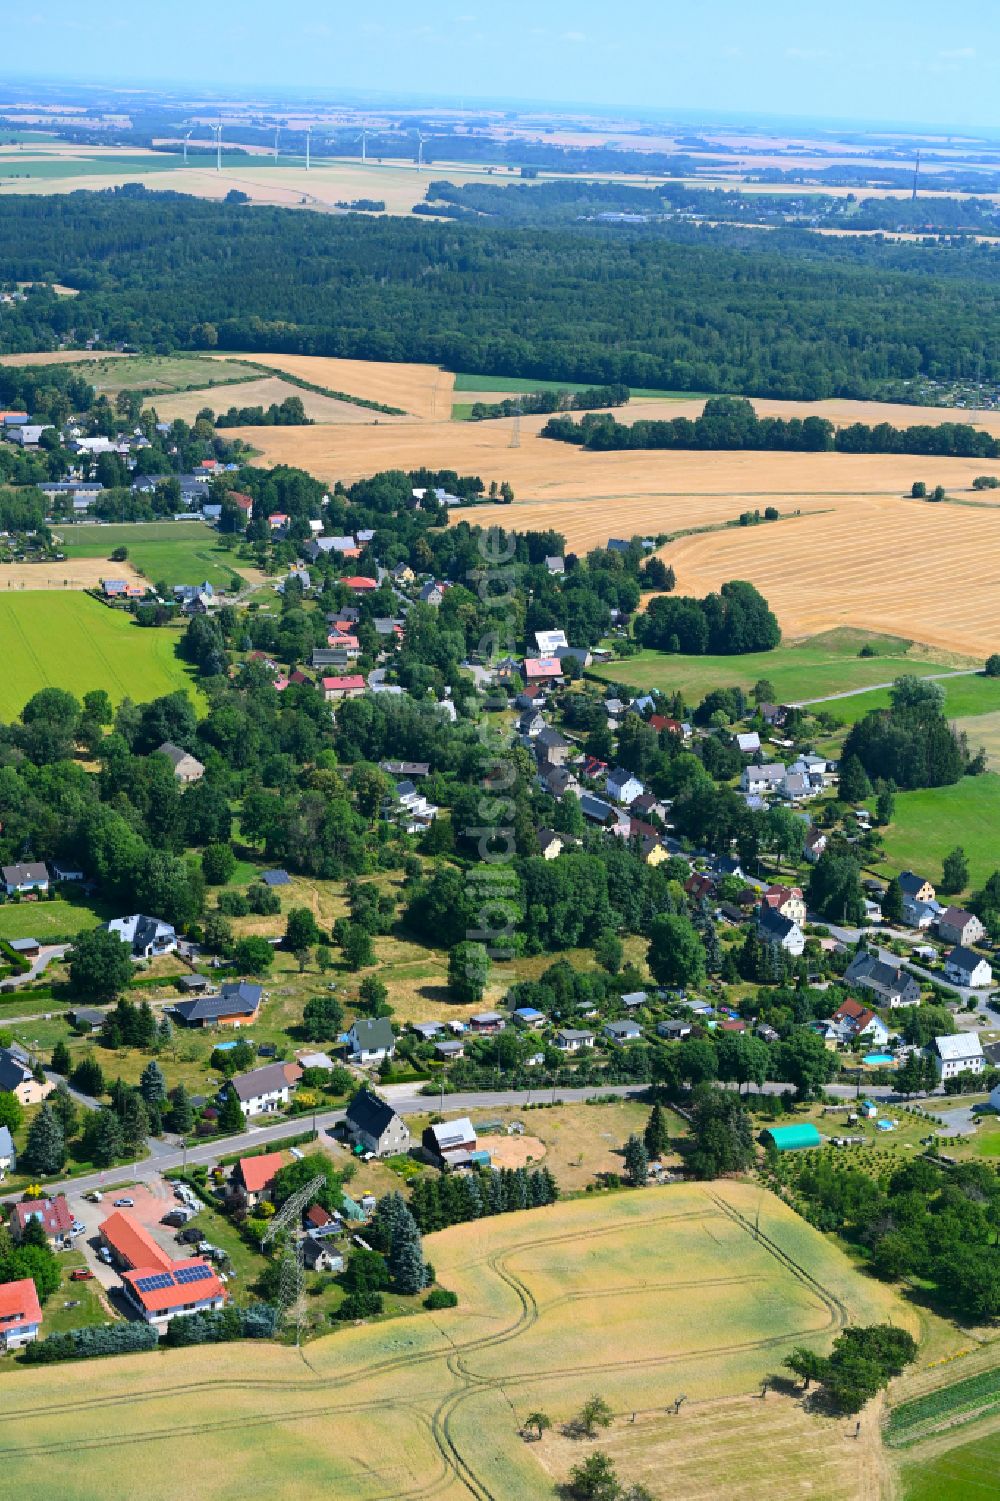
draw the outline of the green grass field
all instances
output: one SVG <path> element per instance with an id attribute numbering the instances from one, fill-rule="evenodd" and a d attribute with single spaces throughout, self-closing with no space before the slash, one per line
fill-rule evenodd
<path id="1" fill-rule="evenodd" d="M 460 373 L 455 375 L 454 388 L 455 393 L 486 391 L 496 392 L 500 395 L 540 391 L 563 391 L 578 392 L 591 389 L 601 383 L 596 381 L 579 383 L 567 381 L 482 375 Z M 701 399 L 707 394 L 702 392 L 685 392 L 648 388 L 631 388 L 631 396 L 683 400 Z"/>
<path id="2" fill-rule="evenodd" d="M 924 870 L 932 881 L 939 879 L 944 856 L 958 845 L 964 849 L 969 862 L 971 888 L 979 887 L 1000 863 L 996 832 L 1000 825 L 1000 775 L 989 773 L 978 777 L 967 777 L 951 786 L 897 794 L 894 821 L 883 833 L 886 851 L 886 868 L 892 873 L 908 868 Z"/>
<path id="3" fill-rule="evenodd" d="M 105 155 L 83 156 L 75 158 L 63 156 L 31 156 L 27 154 L 0 159 L 0 182 L 6 183 L 13 179 L 56 179 L 104 175 L 119 176 L 124 172 L 142 174 L 174 171 L 181 160 L 157 152 L 139 155 L 123 155 L 111 157 Z"/>
<path id="4" fill-rule="evenodd" d="M 1000 1472 L 1000 1431 L 978 1438 L 904 1467 L 902 1475 L 904 1501 L 979 1501 L 997 1495 L 997 1477 Z"/>
<path id="5" fill-rule="evenodd" d="M 104 688 L 115 703 L 126 697 L 142 702 L 182 689 L 194 690 L 190 670 L 178 659 L 175 649 L 180 634 L 174 629 L 142 629 L 125 613 L 109 609 L 85 594 L 34 590 L 11 597 L 0 596 L 0 658 L 6 665 L 0 676 L 0 719 L 12 721 L 32 695 L 48 685 L 67 689 L 79 697 L 93 689 Z"/>
<path id="6" fill-rule="evenodd" d="M 0 906 L 0 938 L 13 939 L 32 937 L 43 943 L 52 943 L 98 925 L 101 919 L 89 906 L 60 899 L 52 901 L 5 903 Z"/>
<path id="7" fill-rule="evenodd" d="M 70 557 L 109 558 L 112 550 L 123 545 L 128 548 L 129 561 L 153 583 L 163 581 L 169 586 L 176 584 L 197 584 L 207 580 L 217 589 L 225 589 L 236 572 L 234 556 L 222 546 L 218 534 L 202 522 L 165 521 L 114 525 L 82 524 L 64 528 L 60 533 L 62 550 Z"/>
<path id="8" fill-rule="evenodd" d="M 684 656 L 645 651 L 630 659 L 593 669 L 599 678 L 640 690 L 683 691 L 694 705 L 713 688 L 740 686 L 748 690 L 762 677 L 772 681 L 779 702 L 809 699 L 889 681 L 904 673 L 923 675 L 948 670 L 948 665 L 906 655 L 912 643 L 893 637 L 872 637 L 854 630 L 836 630 L 793 645 L 781 645 L 773 651 L 742 656 Z M 857 653 L 867 639 L 882 653 L 878 657 L 860 658 Z"/>
<path id="9" fill-rule="evenodd" d="M 978 675 L 944 680 L 940 683 L 945 693 L 945 712 L 950 718 L 961 719 L 990 714 L 1000 710 L 1000 679 Z M 824 710 L 847 725 L 855 723 L 871 710 L 889 707 L 889 689 L 880 689 L 854 695 L 849 699 L 836 701 L 824 706 Z M 915 667 L 904 665 L 902 671 L 913 672 Z M 970 738 L 974 737 L 974 725 L 968 725 Z"/>
<path id="10" fill-rule="evenodd" d="M 112 397 L 123 390 L 137 390 L 149 393 L 150 402 L 154 404 L 156 392 L 167 394 L 255 380 L 263 373 L 273 373 L 248 368 L 246 364 L 213 359 L 196 355 L 174 355 L 166 356 L 139 355 L 116 359 L 89 361 L 81 364 L 80 374 L 100 393 Z"/>

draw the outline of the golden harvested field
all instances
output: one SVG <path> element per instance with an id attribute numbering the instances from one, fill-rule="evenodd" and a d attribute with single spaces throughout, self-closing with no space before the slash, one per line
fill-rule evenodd
<path id="1" fill-rule="evenodd" d="M 131 356 L 109 351 L 94 351 L 65 349 L 47 353 L 32 353 L 0 355 L 0 365 L 16 367 L 53 364 L 94 362 L 110 359 L 129 359 Z"/>
<path id="2" fill-rule="evenodd" d="M 888 1289 L 859 1277 L 839 1251 L 777 1201 L 748 1184 L 680 1185 L 573 1202 L 465 1225 L 426 1238 L 440 1281 L 460 1296 L 457 1309 L 343 1331 L 308 1344 L 304 1360 L 290 1347 L 268 1345 L 207 1347 L 9 1373 L 0 1425 L 0 1447 L 11 1493 L 30 1501 L 129 1494 L 141 1449 L 142 1494 L 149 1501 L 174 1501 L 178 1474 L 197 1476 L 198 1495 L 234 1501 L 253 1487 L 280 1501 L 324 1495 L 368 1501 L 434 1496 L 444 1501 L 539 1501 L 585 1448 L 550 1435 L 542 1445 L 522 1443 L 517 1430 L 532 1409 L 546 1410 L 556 1426 L 572 1417 L 591 1393 L 600 1390 L 616 1416 L 601 1445 L 614 1446 L 626 1480 L 645 1476 L 656 1498 L 693 1501 L 720 1494 L 758 1501 L 762 1474 L 779 1476 L 782 1501 L 857 1501 L 876 1494 L 881 1459 L 875 1444 L 845 1447 L 842 1426 L 805 1417 L 795 1400 L 774 1395 L 751 1407 L 748 1398 L 794 1343 L 823 1349 L 847 1319 L 913 1319 Z M 665 1411 L 679 1391 L 689 1398 L 679 1420 Z M 778 1246 L 803 1272 L 774 1254 Z M 753 1236 L 758 1208 L 763 1237 Z"/>
<path id="3" fill-rule="evenodd" d="M 351 396 L 399 408 L 412 415 L 428 421 L 439 419 L 444 426 L 450 417 L 454 375 L 432 365 L 367 361 L 308 356 L 272 354 L 253 355 L 253 364 L 284 372 L 332 391 L 343 392 Z M 378 418 L 381 427 L 383 414 L 374 411 L 369 418 Z"/>
<path id="4" fill-rule="evenodd" d="M 873 425 L 886 422 L 898 428 L 927 424 L 960 423 L 973 426 L 996 436 L 1000 435 L 1000 411 L 976 410 L 884 402 L 869 402 L 837 398 L 812 402 L 753 398 L 752 404 L 759 417 L 804 418 L 814 416 L 827 419 L 839 428 L 858 422 Z M 705 406 L 704 399 L 662 399 L 637 397 L 625 407 L 613 410 L 617 420 L 629 424 L 638 420 L 669 420 L 675 417 L 697 418 Z M 487 399 L 486 395 L 479 398 L 462 394 L 462 400 Z M 837 230 L 830 233 L 842 234 L 846 231 Z"/>
<path id="5" fill-rule="evenodd" d="M 61 562 L 0 564 L 0 590 L 82 590 L 97 587 L 102 578 L 119 578 L 146 588 L 149 583 L 130 562 L 111 563 L 105 558 L 91 558 L 71 557 Z"/>
<path id="6" fill-rule="evenodd" d="M 387 417 L 355 405 L 300 388 L 277 377 L 264 377 L 259 380 L 236 383 L 153 397 L 149 399 L 161 420 L 170 421 L 180 418 L 191 422 L 204 407 L 210 407 L 217 415 L 225 412 L 232 406 L 239 408 L 258 406 L 266 407 L 295 396 L 301 400 L 307 416 L 317 423 L 371 424 L 375 416 L 386 422 L 403 420 Z"/>
<path id="7" fill-rule="evenodd" d="M 1000 638 L 1000 508 L 945 505 L 862 496 L 842 500 L 831 512 L 780 521 L 772 530 L 764 526 L 680 539 L 662 551 L 676 569 L 678 590 L 701 595 L 731 578 L 751 579 L 769 601 L 787 635 L 808 636 L 841 624 L 905 635 L 931 645 L 972 655 L 989 651 Z"/>

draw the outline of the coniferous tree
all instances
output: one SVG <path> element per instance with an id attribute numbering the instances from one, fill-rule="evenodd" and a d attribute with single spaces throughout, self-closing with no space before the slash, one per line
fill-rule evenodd
<path id="1" fill-rule="evenodd" d="M 658 1102 L 652 1109 L 644 1131 L 643 1141 L 650 1160 L 659 1160 L 668 1149 L 669 1141 L 668 1131 L 664 1112 Z"/>
<path id="2" fill-rule="evenodd" d="M 147 1106 L 162 1107 L 167 1095 L 166 1081 L 158 1062 L 154 1059 L 146 1065 L 141 1074 L 139 1087 L 141 1096 Z"/>
<path id="3" fill-rule="evenodd" d="M 246 1124 L 243 1110 L 236 1092 L 230 1085 L 227 1089 L 219 1114 L 218 1121 L 219 1130 L 226 1134 L 234 1134 L 242 1131 Z"/>
<path id="4" fill-rule="evenodd" d="M 178 1084 L 173 1094 L 170 1116 L 171 1127 L 178 1134 L 183 1136 L 191 1131 L 193 1124 L 193 1111 L 188 1094 L 183 1084 Z"/>
<path id="5" fill-rule="evenodd" d="M 22 1158 L 23 1165 L 32 1172 L 42 1174 L 54 1174 L 62 1168 L 66 1159 L 66 1152 L 64 1132 L 59 1120 L 49 1104 L 45 1102 L 30 1126 L 25 1149 Z"/>
<path id="6" fill-rule="evenodd" d="M 105 1107 L 91 1116 L 84 1133 L 84 1145 L 87 1156 L 99 1167 L 110 1167 L 123 1155 L 121 1124 L 115 1110 Z"/>
<path id="7" fill-rule="evenodd" d="M 123 1150 L 127 1156 L 138 1156 L 145 1150 L 150 1132 L 150 1118 L 144 1102 L 138 1091 L 130 1090 L 124 1100 L 120 1114 Z"/>
<path id="8" fill-rule="evenodd" d="M 625 1146 L 624 1156 L 627 1179 L 632 1186 L 636 1187 L 645 1186 L 648 1180 L 649 1156 L 641 1138 L 633 1134 L 628 1139 Z"/>
<path id="9" fill-rule="evenodd" d="M 77 1107 L 71 1096 L 65 1083 L 61 1083 L 49 1098 L 48 1102 L 57 1118 L 63 1130 L 65 1140 L 69 1140 L 76 1132 L 79 1116 Z"/>
<path id="10" fill-rule="evenodd" d="M 64 1040 L 60 1039 L 53 1050 L 51 1061 L 51 1070 L 67 1078 L 72 1068 L 72 1058 L 69 1049 Z"/>

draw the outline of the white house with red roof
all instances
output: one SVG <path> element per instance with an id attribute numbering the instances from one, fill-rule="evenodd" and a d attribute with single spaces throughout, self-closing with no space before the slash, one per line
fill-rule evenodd
<path id="1" fill-rule="evenodd" d="M 330 676 L 321 678 L 321 688 L 326 702 L 334 702 L 347 698 L 356 698 L 364 695 L 366 688 L 366 683 L 363 674 L 345 676 Z"/>
<path id="2" fill-rule="evenodd" d="M 556 657 L 546 658 L 526 658 L 523 664 L 523 673 L 527 683 L 562 681 L 563 667 L 561 661 Z"/>
<path id="3" fill-rule="evenodd" d="M 37 1339 L 42 1317 L 36 1287 L 31 1277 L 0 1284 L 0 1351 L 10 1351 L 19 1349 Z"/>
<path id="4" fill-rule="evenodd" d="M 246 1209 L 254 1208 L 273 1184 L 276 1173 L 286 1164 L 282 1152 L 275 1152 L 241 1158 L 234 1167 L 228 1182 L 227 1193 Z"/>
<path id="5" fill-rule="evenodd" d="M 875 1012 L 852 998 L 848 998 L 834 1011 L 831 1020 L 842 1027 L 851 1039 L 863 1039 L 882 1048 L 887 1044 L 890 1034 L 885 1024 Z"/>
<path id="6" fill-rule="evenodd" d="M 34 1222 L 40 1224 L 49 1245 L 56 1250 L 64 1249 L 71 1245 L 71 1232 L 74 1218 L 64 1194 L 50 1198 L 25 1200 L 12 1206 L 10 1222 L 10 1233 L 15 1242 L 21 1242 L 28 1225 Z"/>
<path id="7" fill-rule="evenodd" d="M 200 1258 L 175 1259 L 157 1243 L 147 1230 L 125 1211 L 115 1211 L 98 1229 L 120 1272 L 125 1296 L 144 1320 L 162 1334 L 174 1317 L 220 1309 L 224 1306 L 227 1295 L 221 1280 L 209 1264 Z"/>

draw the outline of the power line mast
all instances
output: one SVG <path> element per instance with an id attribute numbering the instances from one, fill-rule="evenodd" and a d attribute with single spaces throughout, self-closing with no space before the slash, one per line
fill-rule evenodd
<path id="1" fill-rule="evenodd" d="M 296 1323 L 296 1348 L 301 1345 L 302 1303 L 302 1292 L 304 1272 L 304 1237 L 301 1230 L 301 1216 L 326 1184 L 326 1176 L 318 1175 L 305 1186 L 290 1196 L 281 1209 L 269 1223 L 261 1242 L 261 1252 L 282 1231 L 291 1230 L 292 1236 L 285 1244 L 282 1260 L 278 1302 L 282 1316 L 294 1311 Z"/>

